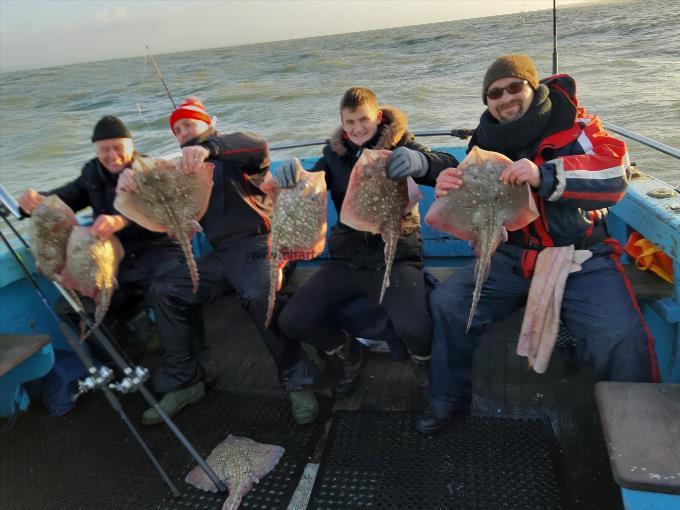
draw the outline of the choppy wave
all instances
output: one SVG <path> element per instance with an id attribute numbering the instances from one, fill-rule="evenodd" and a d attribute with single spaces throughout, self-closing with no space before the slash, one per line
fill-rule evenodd
<path id="1" fill-rule="evenodd" d="M 481 80 L 487 65 L 501 53 L 524 52 L 534 56 L 541 76 L 551 73 L 552 41 L 552 12 L 539 11 L 331 36 L 155 56 L 176 103 L 187 95 L 199 95 L 223 130 L 247 129 L 259 132 L 273 143 L 311 139 L 324 139 L 339 122 L 337 105 L 344 89 L 356 85 L 370 86 L 382 101 L 407 111 L 413 130 L 474 127 L 484 107 L 481 101 Z M 93 124 L 104 114 L 118 114 L 135 134 L 139 150 L 157 155 L 177 147 L 166 122 L 172 106 L 150 63 L 145 61 L 142 47 L 140 57 L 1 74 L 0 95 L 0 178 L 15 193 L 29 185 L 51 188 L 76 174 L 84 162 L 93 155 L 89 141 Z M 577 78 L 580 102 L 606 120 L 675 146 L 680 146 L 680 57 L 680 3 L 663 0 L 616 0 L 565 7 L 557 12 L 561 70 Z M 680 164 L 632 143 L 633 159 L 662 178 L 677 182 Z M 274 157 L 300 156 L 317 152 L 314 148 L 275 153 Z M 439 139 L 432 142 L 441 145 L 453 142 Z"/>

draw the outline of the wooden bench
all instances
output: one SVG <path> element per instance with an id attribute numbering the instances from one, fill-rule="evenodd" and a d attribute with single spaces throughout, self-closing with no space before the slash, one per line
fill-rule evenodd
<path id="1" fill-rule="evenodd" d="M 47 335 L 12 335 L 0 334 L 0 378 L 20 364 L 29 357 L 37 352 L 44 346 L 50 342 L 50 337 Z"/>
<path id="2" fill-rule="evenodd" d="M 50 370 L 54 362 L 54 352 L 48 335 L 20 335 L 0 334 L 0 416 L 6 417 L 12 415 L 17 408 L 25 410 L 29 402 L 28 394 L 20 388 L 22 383 L 41 377 Z"/>
<path id="3" fill-rule="evenodd" d="M 625 383 L 621 382 L 599 382 L 595 390 L 597 403 L 609 452 L 610 462 L 614 478 L 621 488 L 626 509 L 680 509 L 680 384 Z"/>

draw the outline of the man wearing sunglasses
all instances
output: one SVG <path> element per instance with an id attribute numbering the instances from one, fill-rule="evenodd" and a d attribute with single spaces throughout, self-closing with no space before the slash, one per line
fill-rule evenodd
<path id="1" fill-rule="evenodd" d="M 566 283 L 561 309 L 561 319 L 576 338 L 576 353 L 581 363 L 590 368 L 595 378 L 622 381 L 648 381 L 659 380 L 653 342 L 620 264 L 621 245 L 608 235 L 606 226 L 607 210 L 624 196 L 628 180 L 629 162 L 625 143 L 606 134 L 597 116 L 589 115 L 575 98 L 575 81 L 568 75 L 555 75 L 539 82 L 533 61 L 526 55 L 513 54 L 500 57 L 489 66 L 483 81 L 482 98 L 487 107 L 469 145 L 505 154 L 514 162 L 501 172 L 500 180 L 509 185 L 529 183 L 541 216 L 523 229 L 509 233 L 508 242 L 501 244 L 493 256 L 490 270 L 470 330 L 466 331 L 474 282 L 473 266 L 463 268 L 436 288 L 431 297 L 433 340 L 431 363 L 432 399 L 415 424 L 418 431 L 429 435 L 445 429 L 455 413 L 469 409 L 472 391 L 471 376 L 474 349 L 489 325 L 506 317 L 526 304 L 537 256 L 543 248 L 568 246 L 592 252 L 592 257 L 584 262 L 580 271 L 571 274 Z M 435 191 L 439 197 L 463 185 L 457 169 L 446 169 L 438 176 Z"/>

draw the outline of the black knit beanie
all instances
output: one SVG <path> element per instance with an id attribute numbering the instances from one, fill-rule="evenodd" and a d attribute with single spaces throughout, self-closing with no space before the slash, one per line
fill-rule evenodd
<path id="1" fill-rule="evenodd" d="M 492 63 L 486 72 L 483 83 L 483 103 L 487 104 L 486 94 L 489 87 L 496 80 L 507 77 L 514 77 L 526 80 L 532 89 L 536 90 L 539 84 L 537 72 L 533 60 L 526 55 L 520 54 L 510 54 L 499 57 Z"/>
<path id="2" fill-rule="evenodd" d="M 93 132 L 91 140 L 93 142 L 101 140 L 117 138 L 132 138 L 132 136 L 125 124 L 117 117 L 109 115 L 101 118 L 96 125 Z"/>

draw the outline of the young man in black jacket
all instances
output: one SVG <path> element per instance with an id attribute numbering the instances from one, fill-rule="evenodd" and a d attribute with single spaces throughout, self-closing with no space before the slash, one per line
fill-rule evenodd
<path id="1" fill-rule="evenodd" d="M 323 350 L 340 375 L 333 388 L 336 397 L 341 398 L 354 392 L 362 361 L 361 350 L 337 320 L 337 311 L 348 302 L 362 297 L 372 299 L 376 307 L 384 272 L 384 243 L 381 236 L 358 231 L 339 222 L 333 229 L 328 243 L 331 259 L 300 288 L 283 309 L 279 318 L 279 326 L 286 336 L 314 345 Z M 393 150 L 386 173 L 387 177 L 396 180 L 412 177 L 419 183 L 434 186 L 437 175 L 446 168 L 455 166 L 459 163 L 449 154 L 435 152 L 416 142 L 407 128 L 407 117 L 395 107 L 379 107 L 375 94 L 367 88 L 355 87 L 346 91 L 340 103 L 341 126 L 335 131 L 323 150 L 323 154 L 312 170 L 325 170 L 326 182 L 336 209 L 340 212 L 347 189 L 351 172 L 364 148 Z M 426 289 L 423 271 L 423 253 L 417 205 L 405 215 L 388 287 L 382 304 L 396 332 L 408 350 L 419 383 L 426 390 L 429 386 L 429 361 L 431 346 L 431 321 L 426 302 Z M 294 161 L 285 163 L 278 174 L 278 180 L 283 187 L 293 186 L 297 178 Z"/>
<path id="2" fill-rule="evenodd" d="M 114 116 L 105 116 L 96 123 L 91 139 L 97 155 L 83 166 L 81 173 L 76 179 L 44 194 L 28 189 L 19 199 L 20 206 L 28 215 L 48 195 L 56 195 L 76 212 L 91 206 L 93 215 L 92 233 L 101 238 L 107 238 L 115 234 L 123 245 L 126 254 L 120 265 L 117 278 L 119 286 L 114 295 L 106 322 L 111 328 L 115 317 L 128 310 L 127 302 L 131 296 L 140 291 L 146 296 L 153 280 L 160 274 L 182 263 L 183 257 L 180 247 L 165 234 L 151 232 L 131 222 L 117 212 L 113 206 L 116 187 L 120 174 L 131 165 L 137 154 L 129 130 L 121 120 Z M 115 330 L 130 334 L 125 328 L 126 318 L 117 317 L 121 327 Z"/>
<path id="3" fill-rule="evenodd" d="M 291 397 L 293 417 L 298 424 L 310 423 L 318 414 L 318 405 L 309 386 L 312 380 L 307 359 L 299 343 L 285 339 L 275 331 L 264 327 L 269 285 L 267 244 L 272 206 L 271 200 L 260 188 L 269 169 L 269 156 L 266 142 L 258 135 L 241 132 L 221 134 L 216 131 L 214 122 L 199 99 L 190 96 L 170 115 L 170 126 L 182 149 L 183 168 L 189 174 L 199 171 L 204 160 L 214 163 L 213 186 L 207 212 L 199 222 L 214 250 L 197 260 L 200 279 L 198 292 L 194 294 L 188 270 L 183 266 L 170 272 L 152 286 L 151 292 L 162 349 L 161 365 L 154 375 L 153 383 L 157 391 L 167 393 L 159 403 L 170 416 L 183 407 L 204 397 L 205 389 L 201 364 L 191 349 L 192 341 L 188 318 L 192 309 L 216 300 L 234 287 L 242 305 L 252 318 L 274 359 L 281 384 Z M 159 424 L 161 419 L 154 409 L 148 409 L 143 416 L 143 424 Z M 121 178 L 120 189 L 135 192 L 135 184 L 129 172 Z"/>

